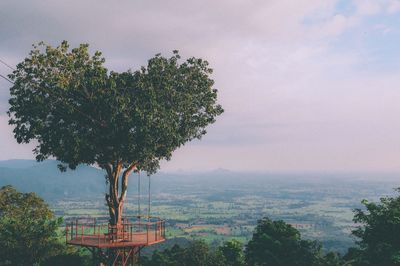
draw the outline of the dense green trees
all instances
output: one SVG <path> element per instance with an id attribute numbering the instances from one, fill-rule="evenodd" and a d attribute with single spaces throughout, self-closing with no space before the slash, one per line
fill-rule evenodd
<path id="1" fill-rule="evenodd" d="M 0 265 L 33 265 L 61 252 L 64 246 L 59 243 L 57 239 L 57 230 L 62 220 L 56 218 L 45 202 L 34 193 L 20 193 L 10 186 L 4 186 L 0 190 Z"/>
<path id="2" fill-rule="evenodd" d="M 18 64 L 16 70 L 9 76 L 14 83 L 10 90 L 9 123 L 14 126 L 14 135 L 18 143 L 27 143 L 35 139 L 37 146 L 34 151 L 37 160 L 41 161 L 51 156 L 62 162 L 59 169 L 74 168 L 80 164 L 97 165 L 106 171 L 106 179 L 109 185 L 109 190 L 106 194 L 106 200 L 109 210 L 111 224 L 121 223 L 124 200 L 127 192 L 128 176 L 134 171 L 142 170 L 152 174 L 158 169 L 160 160 L 171 158 L 172 152 L 192 139 L 199 139 L 206 133 L 206 129 L 224 110 L 217 103 L 217 90 L 213 88 L 214 82 L 210 77 L 212 70 L 208 67 L 208 62 L 197 58 L 190 58 L 182 63 L 177 50 L 169 59 L 158 55 L 149 60 L 147 66 L 136 71 L 110 72 L 104 67 L 105 60 L 98 51 L 91 55 L 87 43 L 71 50 L 65 40 L 57 48 L 42 43 L 32 49 L 28 57 Z"/>
<path id="3" fill-rule="evenodd" d="M 236 240 L 227 241 L 213 251 L 207 244 L 201 241 L 194 241 L 188 248 L 182 248 L 176 245 L 170 249 L 162 251 L 155 251 L 151 258 L 144 258 L 143 263 L 144 266 L 162 265 L 166 266 L 179 265 L 185 265 L 200 266 L 204 265 L 217 266 L 233 266 L 256 265 L 291 266 L 299 265 L 304 266 L 340 265 L 340 257 L 336 257 L 336 254 L 330 253 L 325 259 L 322 255 L 321 246 L 317 241 L 302 240 L 300 234 L 296 229 L 282 221 L 273 221 L 267 218 L 265 218 L 259 221 L 252 238 L 246 246 Z"/>
<path id="4" fill-rule="evenodd" d="M 226 242 L 215 250 L 210 249 L 209 245 L 202 241 L 194 241 L 186 248 L 181 248 L 180 246 L 176 245 L 169 249 L 162 251 L 155 251 L 151 258 L 143 258 L 142 261 L 143 266 L 184 266 L 188 265 L 197 266 L 240 266 L 244 265 L 244 257 L 242 245 L 240 242 L 233 240 Z"/>
<path id="5" fill-rule="evenodd" d="M 76 252 L 71 253 L 65 252 L 58 254 L 47 259 L 40 263 L 40 266 L 91 266 L 93 265 L 92 261 L 91 256 L 87 255 L 83 255 Z"/>
<path id="6" fill-rule="evenodd" d="M 341 254 L 340 254 L 336 252 L 330 252 L 326 254 L 322 260 L 322 261 L 321 265 L 326 266 L 343 266 L 347 265 L 348 266 L 352 266 L 343 258 L 342 258 Z"/>
<path id="7" fill-rule="evenodd" d="M 268 218 L 264 218 L 259 220 L 252 238 L 248 243 L 246 247 L 246 261 L 248 265 L 261 265 L 282 266 L 286 266 L 305 265 L 303 266 L 319 265 L 321 257 L 321 247 L 319 243 L 315 241 L 303 240 L 301 239 L 299 231 L 283 221 L 273 221 Z"/>
<path id="8" fill-rule="evenodd" d="M 232 240 L 230 241 L 224 242 L 222 246 L 218 248 L 218 252 L 222 254 L 225 259 L 225 261 L 226 265 L 231 266 L 239 266 L 244 265 L 245 261 L 245 259 L 243 249 L 243 244 L 240 242 L 236 240 Z"/>
<path id="9" fill-rule="evenodd" d="M 22 193 L 10 186 L 5 186 L 0 189 L 0 266 L 12 265 L 25 266 L 39 265 L 44 266 L 76 266 L 87 265 L 88 260 L 88 256 L 80 254 L 74 247 L 67 247 L 64 243 L 64 238 L 58 231 L 61 225 L 62 218 L 56 218 L 45 202 L 34 193 Z"/>
<path id="10" fill-rule="evenodd" d="M 396 197 L 385 197 L 380 199 L 380 202 L 376 203 L 363 200 L 364 209 L 355 209 L 354 222 L 359 224 L 358 228 L 351 233 L 358 238 L 357 247 L 352 247 L 342 258 L 340 254 L 331 252 L 322 257 L 321 254 L 321 247 L 316 241 L 302 240 L 298 231 L 282 221 L 272 221 L 266 217 L 259 221 L 252 238 L 249 242 L 246 248 L 246 260 L 249 265 L 316 265 L 337 266 L 341 265 L 364 266 L 385 266 L 400 265 L 400 217 L 400 196 Z"/>
<path id="11" fill-rule="evenodd" d="M 346 256 L 355 265 L 383 265 L 387 266 L 394 265 L 400 265 L 400 197 L 384 197 L 386 198 L 381 198 L 379 203 L 369 202 L 366 199 L 362 202 L 365 206 L 365 210 L 361 209 L 356 209 L 353 221 L 361 225 L 357 229 L 353 231 L 353 235 L 357 237 L 358 249 L 352 248 Z"/>

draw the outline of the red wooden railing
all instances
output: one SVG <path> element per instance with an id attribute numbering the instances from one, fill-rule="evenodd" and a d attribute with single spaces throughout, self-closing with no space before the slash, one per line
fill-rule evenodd
<path id="1" fill-rule="evenodd" d="M 145 217 L 141 216 L 139 217 L 124 218 L 121 224 L 117 225 L 111 225 L 107 223 L 98 223 L 95 219 L 81 218 L 66 224 L 66 243 L 69 244 L 82 245 L 99 246 L 103 244 L 110 244 L 126 242 L 132 244 L 147 245 L 165 240 L 165 221 L 157 217 Z"/>

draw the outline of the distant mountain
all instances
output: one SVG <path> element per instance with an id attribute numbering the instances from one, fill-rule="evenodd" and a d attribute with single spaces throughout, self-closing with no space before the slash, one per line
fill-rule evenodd
<path id="1" fill-rule="evenodd" d="M 75 171 L 60 172 L 57 166 L 58 162 L 53 160 L 48 160 L 39 163 L 33 160 L 10 160 L 6 161 L 0 161 L 0 186 L 11 185 L 22 191 L 28 192 L 32 191 L 47 199 L 69 196 L 90 197 L 94 195 L 100 196 L 105 190 L 105 183 L 104 174 L 101 170 L 87 166 L 79 166 Z"/>
<path id="2" fill-rule="evenodd" d="M 0 168 L 18 168 L 27 168 L 32 167 L 37 165 L 37 162 L 34 160 L 27 160 L 19 159 L 16 159 L 12 160 L 8 160 L 0 161 Z"/>
<path id="3" fill-rule="evenodd" d="M 107 190 L 105 179 L 105 171 L 93 167 L 82 165 L 75 170 L 69 170 L 61 173 L 57 167 L 58 162 L 54 160 L 47 160 L 43 162 L 37 162 L 34 160 L 8 160 L 6 161 L 0 161 L 0 187 L 6 185 L 11 185 L 24 192 L 34 192 L 49 201 L 70 197 L 79 198 L 97 198 L 102 196 Z M 188 184 L 201 186 L 208 183 L 212 180 L 210 173 L 207 174 L 203 173 L 193 174 L 187 173 L 183 174 L 167 173 L 157 173 L 153 178 L 151 190 L 156 193 L 166 189 L 173 189 L 178 186 Z M 137 174 L 133 173 L 130 178 L 128 191 L 137 191 Z M 146 174 L 141 174 L 142 183 L 142 192 L 147 191 L 148 178 Z"/>
<path id="4" fill-rule="evenodd" d="M 24 192 L 35 192 L 47 200 L 61 199 L 67 197 L 92 198 L 96 198 L 103 195 L 106 191 L 105 174 L 103 170 L 88 166 L 81 165 L 75 170 L 69 170 L 61 173 L 57 167 L 58 162 L 54 160 L 47 160 L 43 162 L 37 162 L 34 160 L 8 160 L 6 161 L 0 161 L 0 186 L 11 185 Z M 212 188 L 233 185 L 240 185 L 239 179 L 247 183 L 248 181 L 243 174 L 223 169 L 216 169 L 218 170 L 207 172 L 190 172 L 168 173 L 158 173 L 152 177 L 152 191 L 156 193 L 168 190 L 171 191 L 180 186 L 187 187 L 208 187 Z M 129 191 L 137 191 L 137 174 L 131 174 L 129 185 Z M 146 174 L 142 174 L 142 191 L 147 191 L 148 178 Z"/>
<path id="5" fill-rule="evenodd" d="M 272 187 L 293 186 L 308 184 L 308 186 L 327 187 L 331 184 L 339 183 L 350 186 L 354 185 L 361 186 L 365 182 L 359 182 L 369 179 L 380 183 L 398 181 L 399 174 L 389 174 L 341 173 L 337 174 L 331 173 L 283 173 L 239 172 L 222 169 L 217 169 L 213 171 L 195 172 L 180 171 L 173 173 L 158 173 L 151 178 L 151 192 L 156 193 L 166 192 L 175 193 L 179 190 L 185 189 L 189 192 L 195 192 L 201 189 L 207 189 L 211 191 L 224 189 L 231 191 L 246 191 L 243 189 L 261 190 Z M 47 200 L 55 200 L 70 197 L 86 199 L 102 197 L 107 190 L 103 170 L 88 166 L 81 165 L 75 170 L 68 170 L 62 174 L 57 167 L 58 161 L 48 160 L 39 163 L 33 160 L 8 160 L 0 162 L 0 186 L 9 185 L 15 186 L 18 190 L 26 192 L 35 192 Z M 130 178 L 128 191 L 137 191 L 138 174 L 133 173 Z M 148 176 L 141 174 L 143 194 L 147 192 Z"/>

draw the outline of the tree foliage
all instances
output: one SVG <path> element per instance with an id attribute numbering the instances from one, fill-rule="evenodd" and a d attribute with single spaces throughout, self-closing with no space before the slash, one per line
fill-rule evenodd
<path id="1" fill-rule="evenodd" d="M 146 257 L 142 258 L 142 266 L 184 266 L 188 265 L 197 266 L 229 266 L 233 265 L 237 266 L 241 266 L 242 261 L 238 258 L 243 258 L 243 250 L 237 248 L 243 245 L 239 242 L 235 241 L 226 242 L 216 250 L 212 250 L 209 245 L 202 241 L 193 241 L 187 248 L 183 248 L 175 244 L 171 249 L 166 249 L 163 251 L 155 251 L 150 259 Z M 236 264 L 236 262 L 240 262 L 240 264 Z"/>
<path id="2" fill-rule="evenodd" d="M 359 247 L 357 251 L 354 249 L 346 256 L 356 261 L 355 264 L 360 265 L 400 265 L 400 238 L 398 237 L 400 234 L 400 197 L 385 197 L 380 199 L 380 203 L 369 202 L 365 200 L 362 202 L 366 209 L 356 209 L 353 221 L 361 225 L 357 229 L 353 231 L 353 235 L 359 239 L 357 243 Z"/>
<path id="3" fill-rule="evenodd" d="M 90 56 L 88 44 L 83 44 L 71 50 L 65 40 L 57 48 L 42 43 L 35 45 L 27 58 L 17 65 L 16 69 L 9 77 L 15 82 L 10 91 L 9 123 L 14 126 L 14 135 L 19 144 L 36 140 L 37 145 L 34 151 L 37 160 L 41 161 L 49 157 L 55 158 L 61 162 L 60 169 L 65 170 L 67 166 L 72 169 L 81 164 L 95 164 L 106 170 L 110 190 L 106 197 L 112 223 L 120 222 L 129 174 L 133 171 L 142 170 L 150 174 L 158 170 L 160 159 L 170 159 L 173 151 L 193 139 L 200 139 L 206 132 L 206 126 L 215 122 L 215 118 L 224 111 L 217 103 L 217 90 L 213 88 L 214 82 L 210 77 L 212 70 L 206 61 L 193 57 L 181 62 L 179 53 L 174 51 L 172 57 L 166 58 L 159 54 L 149 60 L 147 64 L 138 70 L 119 73 L 110 71 L 104 66 L 105 60 L 99 51 Z"/>
<path id="4" fill-rule="evenodd" d="M 65 40 L 56 48 L 42 44 L 35 46 L 26 59 L 18 65 L 16 71 L 9 77 L 16 83 L 10 88 L 11 96 L 9 113 L 11 117 L 9 123 L 15 126 L 14 133 L 18 143 L 27 143 L 34 139 L 38 141 L 35 152 L 39 161 L 51 156 L 73 168 L 82 163 L 102 165 L 120 160 L 126 168 L 135 161 L 141 169 L 151 172 L 155 171 L 160 159 L 169 159 L 174 150 L 188 141 L 206 134 L 205 127 L 215 121 L 215 117 L 222 113 L 222 107 L 216 104 L 217 91 L 212 88 L 214 82 L 209 76 L 212 72 L 207 62 L 201 59 L 191 58 L 180 64 L 180 56 L 176 50 L 170 59 L 157 55 L 149 60 L 147 65 L 139 70 L 120 73 L 109 71 L 104 67 L 105 60 L 98 51 L 91 57 L 87 44 L 82 44 L 77 48 L 70 50 L 68 44 Z"/>
<path id="5" fill-rule="evenodd" d="M 346 266 L 351 266 L 351 264 L 349 264 L 349 261 L 347 261 L 343 258 L 341 254 L 336 252 L 328 252 L 323 258 L 322 265 L 327 266 L 343 266 L 348 265 Z"/>
<path id="6" fill-rule="evenodd" d="M 259 220 L 252 238 L 248 243 L 245 252 L 247 265 L 259 265 L 288 266 L 305 265 L 303 266 L 319 265 L 321 261 L 321 248 L 320 244 L 314 241 L 302 240 L 299 231 L 283 221 L 273 221 L 268 218 L 264 218 Z"/>
<path id="7" fill-rule="evenodd" d="M 51 257 L 40 263 L 40 266 L 84 266 L 93 265 L 92 259 L 87 255 L 86 256 L 75 252 L 76 253 L 61 253 Z"/>
<path id="8" fill-rule="evenodd" d="M 244 258 L 243 245 L 240 241 L 236 240 L 233 240 L 225 242 L 224 241 L 223 245 L 218 248 L 218 251 L 221 252 L 226 261 L 226 265 L 231 266 L 240 266 L 244 265 L 245 261 Z"/>
<path id="9" fill-rule="evenodd" d="M 10 186 L 4 186 L 0 190 L 0 265 L 33 265 L 59 253 L 62 248 L 57 239 L 57 230 L 61 222 L 61 219 L 56 219 L 46 203 L 34 193 L 20 193 Z"/>

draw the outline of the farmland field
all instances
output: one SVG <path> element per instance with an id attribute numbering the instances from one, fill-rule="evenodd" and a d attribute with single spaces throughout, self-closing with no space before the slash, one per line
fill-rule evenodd
<path id="1" fill-rule="evenodd" d="M 234 238 L 246 243 L 251 237 L 253 229 L 258 219 L 267 216 L 273 219 L 282 219 L 289 223 L 299 230 L 305 238 L 314 239 L 321 241 L 326 251 L 334 251 L 345 252 L 355 241 L 350 235 L 351 230 L 356 226 L 352 221 L 353 209 L 361 207 L 361 199 L 376 200 L 385 195 L 394 195 L 394 188 L 398 185 L 396 179 L 392 175 L 388 178 L 373 178 L 369 176 L 359 175 L 332 177 L 319 176 L 315 174 L 305 175 L 291 175 L 287 174 L 279 176 L 258 174 L 248 175 L 226 172 L 217 172 L 205 174 L 171 174 L 157 175 L 152 178 L 151 209 L 151 215 L 164 218 L 167 222 L 166 237 L 172 239 L 181 237 L 189 239 L 201 239 L 216 245 L 220 242 Z M 83 216 L 107 216 L 107 211 L 102 194 L 100 191 L 99 196 L 89 199 L 83 199 L 79 197 L 65 197 L 61 199 L 53 200 L 51 205 L 58 215 L 63 216 L 67 219 Z M 131 179 L 133 183 L 129 192 L 126 205 L 126 215 L 138 215 L 138 200 L 137 189 L 134 182 L 138 178 L 134 175 Z M 142 177 L 141 214 L 147 214 L 148 208 L 148 196 L 146 188 L 147 177 Z"/>

